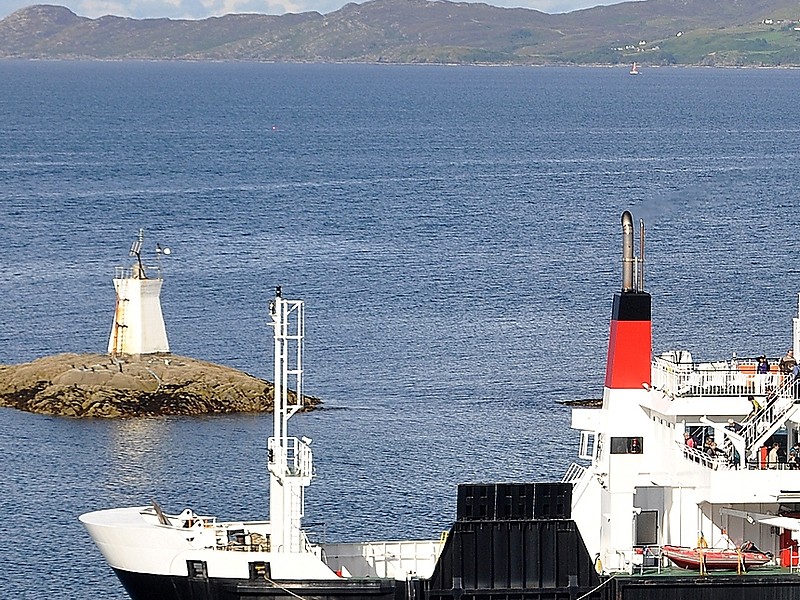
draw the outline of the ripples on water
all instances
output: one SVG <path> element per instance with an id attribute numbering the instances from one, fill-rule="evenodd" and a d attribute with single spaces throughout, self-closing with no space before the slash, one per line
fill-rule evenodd
<path id="1" fill-rule="evenodd" d="M 307 391 L 325 399 L 327 410 L 295 417 L 293 427 L 314 439 L 318 477 L 308 494 L 307 521 L 322 522 L 328 539 L 435 537 L 453 519 L 458 481 L 558 479 L 575 455 L 576 435 L 559 400 L 600 396 L 611 295 L 619 286 L 619 215 L 627 207 L 648 220 L 648 287 L 654 294 L 654 348 L 690 347 L 697 356 L 781 354 L 788 345 L 797 292 L 796 167 L 800 153 L 796 71 L 651 69 L 634 79 L 623 69 L 562 69 L 13 62 L 2 61 L 0 189 L 0 363 L 20 362 L 56 352 L 104 350 L 115 298 L 110 279 L 139 227 L 145 227 L 147 248 L 157 241 L 172 248 L 162 300 L 173 352 L 228 364 L 266 377 L 271 372 L 265 308 L 274 284 L 307 301 Z M 82 511 L 158 501 L 173 511 L 187 507 L 233 519 L 266 515 L 265 439 L 271 429 L 269 416 L 148 419 L 116 422 L 72 421 L 1 410 L 0 419 L 2 537 L 7 540 L 0 596 L 26 599 L 85 598 L 120 600 L 125 595 L 75 519 Z"/>

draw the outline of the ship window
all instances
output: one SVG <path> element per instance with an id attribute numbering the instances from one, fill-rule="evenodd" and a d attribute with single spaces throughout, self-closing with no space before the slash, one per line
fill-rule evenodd
<path id="1" fill-rule="evenodd" d="M 643 437 L 612 437 L 611 439 L 610 454 L 641 454 L 643 451 Z"/>
<path id="2" fill-rule="evenodd" d="M 206 561 L 194 560 L 187 560 L 187 565 L 188 575 L 190 579 L 208 579 L 207 566 Z"/>
<path id="3" fill-rule="evenodd" d="M 595 432 L 585 431 L 581 431 L 579 458 L 583 459 L 590 460 L 594 457 L 595 446 L 596 442 L 596 436 Z"/>

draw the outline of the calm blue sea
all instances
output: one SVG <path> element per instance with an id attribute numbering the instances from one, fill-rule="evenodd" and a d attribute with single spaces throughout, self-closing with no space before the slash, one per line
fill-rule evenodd
<path id="1" fill-rule="evenodd" d="M 307 493 L 307 521 L 323 524 L 328 540 L 437 537 L 454 518 L 457 482 L 557 480 L 575 456 L 576 438 L 561 400 L 601 396 L 611 294 L 620 287 L 620 213 L 627 208 L 648 223 L 647 286 L 654 296 L 654 348 L 688 348 L 698 357 L 784 353 L 800 289 L 800 171 L 800 70 L 649 69 L 631 78 L 627 68 L 487 68 L 400 66 L 0 62 L 0 363 L 16 363 L 59 352 L 105 351 L 114 307 L 113 274 L 142 226 L 146 249 L 169 245 L 162 302 L 172 352 L 227 364 L 267 378 L 272 374 L 266 305 L 275 285 L 307 303 L 306 388 L 325 400 L 325 410 L 293 418 L 294 432 L 313 437 L 318 477 Z M 186 508 L 233 518 L 264 517 L 268 506 L 264 447 L 271 425 L 269 415 L 75 422 L 2 409 L 0 413 L 0 598 L 124 600 L 126 595 L 76 520 L 86 510 L 158 501 L 171 511 Z"/>

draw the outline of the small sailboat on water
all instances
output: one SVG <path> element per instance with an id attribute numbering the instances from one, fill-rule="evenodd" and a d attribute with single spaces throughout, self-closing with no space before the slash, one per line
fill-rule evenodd
<path id="1" fill-rule="evenodd" d="M 631 69 L 629 73 L 632 75 L 636 75 L 640 74 L 638 68 L 637 64 L 638 63 L 634 62 Z"/>

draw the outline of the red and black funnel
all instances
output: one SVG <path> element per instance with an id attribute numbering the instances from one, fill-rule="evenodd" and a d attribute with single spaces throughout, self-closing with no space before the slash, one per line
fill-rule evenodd
<path id="1" fill-rule="evenodd" d="M 651 363 L 652 341 L 651 314 L 651 295 L 643 291 L 644 275 L 644 223 L 640 222 L 640 254 L 638 258 L 633 255 L 633 220 L 630 212 L 625 211 L 622 216 L 623 240 L 623 286 L 621 292 L 615 293 L 614 297 L 607 360 L 605 387 L 613 389 L 641 389 L 643 384 L 651 384 Z"/>

